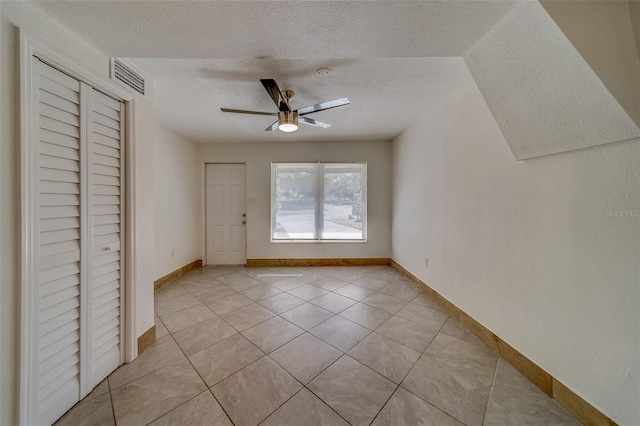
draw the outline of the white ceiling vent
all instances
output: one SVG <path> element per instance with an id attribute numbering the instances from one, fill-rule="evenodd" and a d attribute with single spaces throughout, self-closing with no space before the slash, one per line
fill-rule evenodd
<path id="1" fill-rule="evenodd" d="M 139 73 L 133 70 L 132 67 L 126 64 L 121 60 L 117 58 L 111 58 L 111 79 L 116 81 L 123 85 L 132 89 L 144 96 L 145 94 L 145 78 Z"/>

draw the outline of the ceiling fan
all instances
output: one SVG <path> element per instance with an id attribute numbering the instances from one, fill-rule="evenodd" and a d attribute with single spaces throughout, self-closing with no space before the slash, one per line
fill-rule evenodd
<path id="1" fill-rule="evenodd" d="M 298 128 L 298 123 L 303 123 L 312 126 L 326 128 L 331 126 L 329 124 L 306 117 L 306 115 L 317 112 L 347 105 L 351 102 L 346 98 L 342 98 L 292 110 L 290 102 L 294 95 L 293 90 L 287 90 L 281 91 L 274 79 L 261 79 L 260 81 L 278 108 L 278 112 L 265 112 L 244 110 L 225 108 L 221 108 L 221 111 L 235 113 L 261 115 L 277 116 L 278 120 L 264 130 L 267 131 L 274 131 L 278 129 L 284 132 L 295 132 Z"/>

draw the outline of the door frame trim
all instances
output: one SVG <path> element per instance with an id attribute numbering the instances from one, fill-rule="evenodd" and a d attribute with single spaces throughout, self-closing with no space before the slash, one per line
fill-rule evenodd
<path id="1" fill-rule="evenodd" d="M 248 204 L 247 201 L 247 162 L 204 162 L 203 173 L 202 211 L 202 225 L 204 238 L 203 245 L 203 266 L 209 266 L 207 252 L 207 170 L 207 165 L 244 165 L 244 199 L 245 215 L 246 213 Z M 247 226 L 245 226 L 244 242 L 245 244 L 245 265 L 248 258 L 248 237 Z"/>
<path id="2" fill-rule="evenodd" d="M 122 201 L 125 226 L 124 230 L 123 263 L 123 292 L 124 316 L 121 320 L 124 324 L 123 353 L 125 362 L 129 362 L 137 357 L 137 343 L 135 313 L 136 301 L 134 283 L 136 264 L 135 256 L 137 244 L 133 206 L 131 200 L 135 199 L 135 177 L 133 165 L 134 126 L 135 118 L 131 104 L 134 96 L 125 89 L 73 60 L 63 53 L 45 43 L 23 29 L 19 28 L 20 127 L 21 229 L 21 270 L 19 351 L 19 383 L 18 402 L 19 424 L 26 425 L 35 423 L 32 396 L 32 389 L 35 383 L 35 378 L 32 369 L 32 357 L 34 341 L 30 335 L 33 325 L 31 321 L 33 313 L 34 278 L 33 263 L 31 256 L 33 233 L 32 225 L 36 209 L 32 198 L 34 182 L 32 178 L 34 171 L 32 162 L 34 129 L 32 119 L 33 105 L 31 57 L 36 56 L 90 84 L 95 88 L 116 97 L 125 102 L 125 113 L 123 117 L 126 124 L 124 138 L 124 178 L 121 187 L 125 193 Z"/>

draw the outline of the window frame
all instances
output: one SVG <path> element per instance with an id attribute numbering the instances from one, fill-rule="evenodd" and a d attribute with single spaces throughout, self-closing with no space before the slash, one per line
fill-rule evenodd
<path id="1" fill-rule="evenodd" d="M 366 243 L 368 238 L 368 223 L 367 176 L 367 161 L 357 162 L 271 162 L 271 184 L 270 197 L 271 205 L 270 212 L 271 216 L 270 221 L 270 242 L 275 244 L 286 243 Z M 276 192 L 276 172 L 278 166 L 293 166 L 308 167 L 313 166 L 316 175 L 315 178 L 314 195 L 315 203 L 315 225 L 313 238 L 275 238 L 276 214 L 276 207 L 277 203 Z M 344 167 L 351 165 L 358 166 L 362 177 L 362 207 L 363 211 L 362 220 L 362 238 L 352 239 L 320 238 L 324 231 L 324 204 L 325 200 L 324 187 L 324 180 L 325 168 L 333 166 Z"/>

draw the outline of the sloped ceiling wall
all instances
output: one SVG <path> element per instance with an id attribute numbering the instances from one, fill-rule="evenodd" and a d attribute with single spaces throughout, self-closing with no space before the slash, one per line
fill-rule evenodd
<path id="1" fill-rule="evenodd" d="M 630 11 L 630 1 L 599 1 L 587 0 L 570 1 L 542 0 L 540 3 L 569 40 L 632 119 L 640 127 L 640 59 L 637 54 L 636 46 Z M 633 1 L 636 5 L 639 1 Z"/>
<path id="2" fill-rule="evenodd" d="M 635 38 L 636 48 L 638 55 L 640 61 L 640 1 L 636 0 L 629 0 L 629 4 L 631 20 Z"/>
<path id="3" fill-rule="evenodd" d="M 539 2 L 524 2 L 519 5 L 471 48 L 463 57 L 496 121 L 500 127 L 516 159 L 521 160 L 621 141 L 640 137 L 640 129 Z"/>

